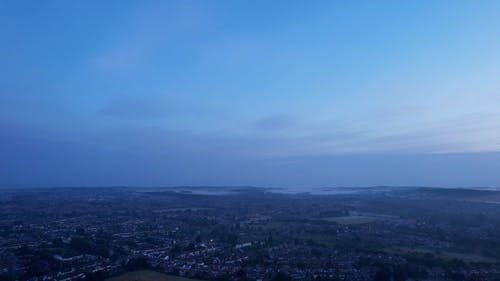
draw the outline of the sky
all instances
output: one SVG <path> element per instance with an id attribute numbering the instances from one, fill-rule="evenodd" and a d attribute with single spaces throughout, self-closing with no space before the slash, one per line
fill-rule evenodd
<path id="1" fill-rule="evenodd" d="M 14 1 L 0 0 L 0 184 L 101 186 L 108 185 L 156 186 L 195 185 L 245 185 L 295 187 L 400 185 L 453 186 L 500 186 L 500 1 L 431 0 L 415 1 L 200 1 Z"/>

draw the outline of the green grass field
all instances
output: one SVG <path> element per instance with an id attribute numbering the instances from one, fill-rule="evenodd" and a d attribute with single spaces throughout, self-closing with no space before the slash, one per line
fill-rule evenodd
<path id="1" fill-rule="evenodd" d="M 105 280 L 107 281 L 200 281 L 202 280 L 183 278 L 184 277 L 173 276 L 153 271 L 149 270 L 141 270 L 137 271 L 130 272 L 117 276 Z"/>
<path id="2" fill-rule="evenodd" d="M 192 207 L 188 208 L 171 208 L 160 210 L 155 211 L 158 213 L 178 212 L 182 212 L 191 211 L 191 212 L 202 211 L 212 210 L 214 208 L 201 208 Z"/>
<path id="3" fill-rule="evenodd" d="M 340 224 L 346 225 L 363 224 L 370 223 L 376 221 L 377 219 L 373 217 L 367 216 L 346 216 L 342 217 L 332 217 L 324 218 L 323 220 L 331 222 L 336 222 Z"/>
<path id="4" fill-rule="evenodd" d="M 429 249 L 419 248 L 395 247 L 397 248 L 386 249 L 387 252 L 392 253 L 396 253 L 400 254 L 405 253 L 416 253 L 423 254 L 428 253 L 432 254 L 437 257 L 441 258 L 445 260 L 451 260 L 455 259 L 460 260 L 466 262 L 471 262 L 475 263 L 479 262 L 490 263 L 494 263 L 498 261 L 493 258 L 485 257 L 481 255 L 472 253 L 462 253 L 447 251 L 437 251 Z"/>

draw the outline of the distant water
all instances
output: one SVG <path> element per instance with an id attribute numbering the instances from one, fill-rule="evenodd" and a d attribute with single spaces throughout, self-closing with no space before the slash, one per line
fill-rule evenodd
<path id="1" fill-rule="evenodd" d="M 323 187 L 301 188 L 276 188 L 272 189 L 272 192 L 281 193 L 293 194 L 306 193 L 316 195 L 322 195 L 345 194 L 371 193 L 388 192 L 398 190 L 405 190 L 414 189 L 418 187 L 401 187 L 379 186 L 375 186 L 373 187 Z"/>
<path id="2" fill-rule="evenodd" d="M 340 187 L 333 187 L 335 188 L 327 187 L 305 188 L 292 188 L 270 187 L 230 187 L 224 186 L 220 187 L 214 186 L 183 186 L 179 187 L 131 187 L 130 189 L 139 192 L 158 192 L 167 191 L 185 194 L 204 195 L 226 195 L 250 192 L 278 193 L 285 194 L 315 194 L 319 195 L 336 194 L 351 194 L 366 191 L 366 190 L 362 188 Z"/>
<path id="3" fill-rule="evenodd" d="M 361 193 L 365 194 L 398 191 L 415 189 L 421 187 L 402 187 L 384 186 L 362 187 L 265 187 L 243 186 L 179 186 L 175 187 L 126 187 L 129 189 L 139 192 L 165 192 L 167 191 L 185 194 L 202 195 L 226 195 L 242 193 L 255 192 L 287 194 L 300 194 L 323 195 L 348 194 L 357 194 Z"/>
<path id="4" fill-rule="evenodd" d="M 303 194 L 303 193 L 316 195 L 347 194 L 352 194 L 361 192 L 363 191 L 359 188 L 337 187 L 323 187 L 303 188 L 293 188 L 273 188 L 269 191 L 274 193 L 295 194 Z"/>
<path id="5" fill-rule="evenodd" d="M 154 187 L 134 186 L 84 187 L 41 187 L 7 186 L 1 186 L 0 193 L 4 195 L 9 192 L 29 191 L 38 190 L 45 190 L 68 189 L 84 191 L 91 190 L 117 190 L 141 192 L 174 192 L 186 194 L 207 195 L 225 195 L 252 192 L 276 193 L 281 194 L 300 194 L 323 195 L 346 194 L 357 194 L 362 193 L 364 194 L 414 190 L 421 188 L 440 188 L 438 187 L 408 186 L 381 186 L 359 187 L 265 187 L 243 186 L 177 186 L 169 187 L 163 186 Z M 500 188 L 494 187 L 461 187 L 464 189 L 500 191 Z M 462 188 L 460 187 L 450 188 L 453 189 Z"/>
<path id="6" fill-rule="evenodd" d="M 187 194 L 208 195 L 226 195 L 247 192 L 281 193 L 282 194 L 300 194 L 323 195 L 346 194 L 385 192 L 404 189 L 409 189 L 409 187 L 319 187 L 305 188 L 289 187 L 285 188 L 269 187 L 217 187 L 213 186 L 203 187 L 204 186 L 192 187 L 187 186 L 185 187 L 155 188 L 154 189 L 148 188 L 147 191 L 170 191 Z"/>

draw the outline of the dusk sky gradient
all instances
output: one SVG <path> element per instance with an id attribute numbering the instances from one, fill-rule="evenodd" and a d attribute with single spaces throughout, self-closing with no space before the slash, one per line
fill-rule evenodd
<path id="1" fill-rule="evenodd" d="M 46 1 L 0 1 L 0 184 L 41 185 L 247 185 L 297 187 L 399 185 L 457 186 L 500 186 L 500 1 L 432 1 Z"/>

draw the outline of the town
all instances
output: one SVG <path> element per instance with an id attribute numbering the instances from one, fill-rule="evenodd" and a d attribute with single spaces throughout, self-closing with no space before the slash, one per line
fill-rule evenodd
<path id="1" fill-rule="evenodd" d="M 475 280 L 500 280 L 500 195 L 497 191 L 419 188 L 405 188 L 359 189 L 352 192 L 316 194 L 308 193 L 286 193 L 264 188 L 165 188 L 149 189 L 117 187 L 89 188 L 68 188 L 5 189 L 0 192 L 0 280 L 101 280 L 139 269 L 147 269 L 171 275 L 202 280 Z"/>

